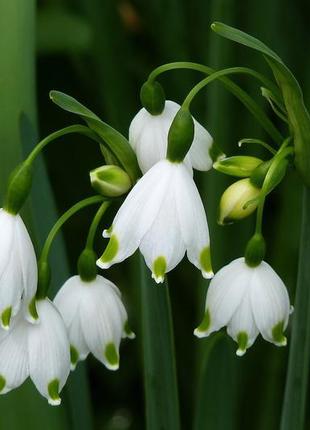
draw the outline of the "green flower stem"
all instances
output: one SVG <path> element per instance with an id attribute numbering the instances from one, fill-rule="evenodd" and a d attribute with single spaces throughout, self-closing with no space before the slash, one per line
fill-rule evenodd
<path id="1" fill-rule="evenodd" d="M 98 226 L 104 214 L 111 204 L 111 202 L 109 201 L 104 201 L 100 207 L 99 208 L 91 224 L 88 234 L 86 244 L 86 249 L 88 249 L 93 250 L 94 242 L 95 237 Z"/>
<path id="2" fill-rule="evenodd" d="M 216 70 L 204 65 L 198 63 L 188 62 L 172 62 L 160 66 L 153 70 L 150 74 L 148 80 L 156 80 L 157 76 L 165 72 L 178 69 L 189 69 L 201 72 L 210 75 L 216 72 Z M 281 100 L 281 94 L 277 86 L 270 80 L 263 75 L 249 68 L 243 67 L 238 67 L 240 73 L 246 74 L 250 75 L 255 78 L 268 88 L 271 92 L 275 96 L 277 101 Z M 279 105 L 282 105 L 281 101 Z"/>
<path id="3" fill-rule="evenodd" d="M 141 300 L 142 322 L 142 333 L 144 368 L 144 379 L 146 410 L 146 430 L 180 430 L 179 406 L 178 397 L 175 359 L 172 320 L 168 286 L 167 281 L 163 284 L 158 285 L 152 280 L 141 256 L 140 262 L 141 268 Z"/>
<path id="4" fill-rule="evenodd" d="M 256 220 L 256 224 L 255 233 L 260 234 L 262 234 L 262 230 L 263 214 L 265 200 L 264 196 L 260 201 L 260 202 L 257 208 Z"/>
<path id="5" fill-rule="evenodd" d="M 75 133 L 83 134 L 92 139 L 98 143 L 100 143 L 95 133 L 91 131 L 88 127 L 82 125 L 76 124 L 78 125 L 72 125 L 56 131 L 52 133 L 39 142 L 28 156 L 25 161 L 25 163 L 32 163 L 46 145 L 58 138 L 68 134 Z"/>
<path id="6" fill-rule="evenodd" d="M 228 78 L 224 76 L 218 78 L 230 92 L 241 101 L 244 105 L 253 115 L 257 119 L 264 129 L 277 144 L 281 145 L 283 138 L 281 134 L 270 120 L 263 110 L 260 107 L 247 93 L 236 84 Z M 153 80 L 161 73 L 176 69 L 191 69 L 210 75 L 216 72 L 214 69 L 200 64 L 188 62 L 177 62 L 166 64 L 155 69 L 153 71 L 149 76 L 149 80 Z M 247 70 L 249 74 L 254 76 L 264 83 L 264 86 L 269 87 L 277 99 L 281 104 L 281 95 L 277 87 L 273 83 L 263 76 L 250 69 L 244 68 L 239 68 L 239 70 Z"/>
<path id="7" fill-rule="evenodd" d="M 300 247 L 297 286 L 295 296 L 295 309 L 293 319 L 286 384 L 280 430 L 304 430 L 306 405 L 309 372 L 310 352 L 310 274 L 309 267 L 310 245 L 310 188 L 304 188 L 302 222 L 300 240 Z"/>
<path id="8" fill-rule="evenodd" d="M 44 267 L 48 267 L 48 258 L 51 246 L 58 232 L 65 222 L 69 220 L 73 215 L 82 209 L 90 205 L 99 203 L 103 201 L 104 197 L 100 196 L 93 196 L 87 198 L 80 201 L 74 205 L 69 209 L 59 218 L 50 231 L 44 244 L 39 261 L 39 266 Z M 45 280 L 44 278 L 44 282 L 38 284 L 37 297 L 38 298 L 46 297 L 49 284 L 49 279 Z"/>

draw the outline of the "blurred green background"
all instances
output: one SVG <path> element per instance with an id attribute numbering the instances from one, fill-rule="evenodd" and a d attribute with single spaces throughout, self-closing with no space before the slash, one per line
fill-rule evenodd
<path id="1" fill-rule="evenodd" d="M 252 0 L 245 2 L 230 0 L 47 0 L 38 3 L 12 0 L 16 7 L 6 13 L 18 14 L 23 6 L 28 20 L 22 30 L 17 26 L 21 43 L 15 47 L 17 57 L 23 48 L 28 56 L 22 60 L 29 66 L 18 64 L 10 70 L 17 103 L 23 91 L 36 91 L 38 133 L 41 138 L 57 129 L 77 122 L 76 118 L 58 109 L 48 98 L 50 89 L 60 90 L 73 96 L 127 136 L 130 121 L 139 109 L 139 88 L 153 68 L 167 62 L 184 60 L 201 62 L 215 68 L 243 65 L 270 74 L 261 56 L 222 39 L 210 31 L 210 24 L 215 20 L 222 21 L 255 35 L 276 51 L 294 72 L 304 89 L 306 102 L 310 102 L 310 58 L 307 51 L 310 42 L 308 1 Z M 207 284 L 186 260 L 169 276 L 175 335 L 182 429 L 239 430 L 274 430 L 278 428 L 284 389 L 288 349 L 279 349 L 259 339 L 242 359 L 235 357 L 235 344 L 225 336 L 201 340 L 194 338 L 192 332 L 202 317 Z M 121 344 L 121 369 L 116 373 L 109 372 L 92 357 L 69 378 L 61 407 L 52 410 L 29 383 L 0 399 L 0 429 L 107 430 L 145 429 L 138 266 L 136 256 L 126 263 L 109 270 L 109 276 L 122 290 L 137 340 Z M 41 163 L 39 170 L 45 179 L 38 179 L 28 217 L 36 234 L 38 249 L 57 216 L 78 200 L 92 194 L 87 171 L 104 163 L 99 149 L 88 140 L 77 136 L 69 136 L 49 146 L 44 155 L 50 186 Z M 301 183 L 292 170 L 285 180 L 267 201 L 264 226 L 268 249 L 267 259 L 286 283 L 293 303 L 296 276 L 301 204 Z M 214 83 L 195 100 L 193 112 L 227 154 L 241 153 L 236 144 L 243 137 L 267 138 L 255 120 L 240 103 L 218 83 Z M 196 175 L 207 211 L 211 235 L 214 270 L 241 255 L 254 226 L 253 217 L 241 223 L 223 228 L 216 224 L 218 202 L 221 194 L 232 181 L 213 171 Z M 53 289 L 55 293 L 69 273 L 74 274 L 76 260 L 83 246 L 94 208 L 77 215 L 64 227 L 65 251 L 59 238 L 53 257 Z M 202 76 L 195 72 L 174 71 L 160 77 L 168 98 L 181 102 L 189 90 Z M 233 78 L 245 89 L 273 116 L 260 93 L 259 86 L 249 77 Z M 12 137 L 11 125 L 4 119 L 0 126 L 8 130 L 0 146 L 18 141 Z M 32 75 L 32 48 L 35 39 L 36 49 L 36 81 Z M 264 151 L 251 147 L 243 151 L 263 158 L 269 155 Z M 21 154 L 12 150 L 12 157 L 4 169 L 13 167 Z M 1 28 L 9 28 L 9 18 L 4 12 L 1 19 Z M 98 236 L 98 253 L 102 250 L 104 241 Z M 10 91 L 1 88 L 5 98 L 10 101 Z M 31 143 L 27 138 L 22 151 L 27 151 Z M 7 58 L 3 55 L 1 60 L 3 72 Z M 48 195 L 51 186 L 55 202 Z M 5 1 L 0 0 L 0 8 L 6 8 Z M 32 129 L 30 140 L 35 141 L 35 133 Z M 31 116 L 35 118 L 33 100 Z M 305 429 L 310 427 L 308 415 Z M 68 263 L 64 265 L 67 253 Z"/>

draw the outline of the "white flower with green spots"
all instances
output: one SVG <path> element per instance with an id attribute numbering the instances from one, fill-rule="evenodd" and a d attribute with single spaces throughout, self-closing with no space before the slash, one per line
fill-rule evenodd
<path id="1" fill-rule="evenodd" d="M 200 270 L 205 278 L 213 277 L 210 255 L 210 243 L 207 219 L 201 199 L 191 173 L 184 163 L 174 163 L 165 159 L 156 164 L 141 178 L 128 195 L 115 217 L 111 228 L 103 232 L 104 238 L 109 236 L 110 240 L 103 254 L 97 262 L 98 266 L 104 269 L 122 261 L 134 253 L 138 247 L 143 255 L 148 266 L 152 272 L 152 276 L 156 282 L 163 282 L 165 274 L 177 266 L 186 252 L 189 260 Z"/>
<path id="2" fill-rule="evenodd" d="M 207 294 L 205 315 L 201 324 L 193 333 L 198 337 L 205 337 L 225 326 L 229 335 L 238 343 L 237 355 L 242 356 L 254 342 L 259 333 L 268 341 L 278 346 L 285 346 L 287 341 L 283 333 L 287 326 L 291 309 L 287 289 L 282 281 L 270 265 L 263 261 L 253 268 L 247 265 L 244 258 L 239 258 L 224 267 L 215 275 L 210 284 Z"/>
<path id="3" fill-rule="evenodd" d="M 70 371 L 70 352 L 69 341 L 65 325 L 59 313 L 51 301 L 47 299 L 37 301 L 36 305 L 39 318 L 38 324 L 31 324 L 23 318 L 20 312 L 13 321 L 10 331 L 1 331 L 0 336 L 0 395 L 20 386 L 29 376 L 42 396 L 46 397 L 50 405 L 59 405 L 61 401 L 59 394 L 63 387 L 66 381 Z"/>
<path id="4" fill-rule="evenodd" d="M 169 129 L 175 116 L 180 109 L 180 105 L 172 101 L 166 100 L 164 109 L 160 115 L 151 115 L 144 107 L 139 111 L 132 121 L 129 130 L 129 141 L 136 154 L 141 171 L 145 173 L 155 164 L 159 161 L 166 158 L 168 135 Z M 185 159 L 185 163 L 198 170 L 205 171 L 211 169 L 213 163 L 209 152 L 213 143 L 213 139 L 206 129 L 203 127 L 194 119 L 194 139 L 191 147 Z"/>
<path id="5" fill-rule="evenodd" d="M 0 253 L 0 321 L 2 328 L 9 329 L 11 318 L 15 316 L 23 303 L 25 313 L 28 320 L 33 322 L 33 317 L 31 314 L 31 303 L 35 295 L 37 287 L 37 264 L 34 249 L 29 235 L 20 215 L 15 215 L 8 213 L 5 209 L 0 209 L 0 236 L 1 240 Z"/>
<path id="6" fill-rule="evenodd" d="M 119 347 L 122 337 L 134 338 L 134 334 L 129 330 L 127 320 L 128 320 L 127 313 L 121 299 L 121 294 L 118 288 L 111 282 L 103 277 L 98 275 L 94 280 L 88 282 L 84 281 L 78 276 L 74 276 L 68 279 L 57 294 L 54 300 L 55 305 L 59 310 L 65 322 L 69 334 L 71 354 L 71 369 L 74 370 L 78 361 L 85 359 L 90 352 L 110 370 L 117 370 L 119 366 Z"/>

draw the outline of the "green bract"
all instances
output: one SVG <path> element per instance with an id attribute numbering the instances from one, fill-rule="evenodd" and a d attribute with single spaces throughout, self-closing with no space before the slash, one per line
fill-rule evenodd
<path id="1" fill-rule="evenodd" d="M 128 174 L 132 182 L 134 183 L 140 175 L 140 171 L 135 154 L 126 138 L 120 133 L 109 125 L 104 122 L 95 114 L 72 97 L 61 92 L 57 91 L 51 91 L 50 96 L 51 100 L 60 107 L 65 110 L 81 116 L 83 120 L 85 120 L 89 127 L 102 139 L 102 143 L 109 149 L 124 169 Z"/>

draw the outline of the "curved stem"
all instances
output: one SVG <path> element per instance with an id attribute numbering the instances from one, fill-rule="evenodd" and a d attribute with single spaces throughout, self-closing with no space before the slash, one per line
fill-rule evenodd
<path id="1" fill-rule="evenodd" d="M 248 144 L 249 143 L 259 144 L 260 145 L 266 149 L 274 155 L 276 155 L 277 151 L 272 147 L 268 144 L 260 139 L 248 138 L 243 138 L 245 139 L 241 139 L 238 143 L 238 146 L 241 147 L 244 143 Z"/>
<path id="2" fill-rule="evenodd" d="M 78 125 L 72 125 L 56 131 L 52 133 L 39 142 L 28 156 L 25 161 L 25 163 L 32 163 L 34 160 L 47 144 L 53 141 L 58 138 L 71 133 L 79 133 L 85 135 L 98 143 L 100 143 L 95 134 L 95 133 L 85 126 L 77 124 Z"/>
<path id="3" fill-rule="evenodd" d="M 86 247 L 85 248 L 93 250 L 94 241 L 97 229 L 100 222 L 106 210 L 107 210 L 111 203 L 110 201 L 104 201 L 98 210 L 94 217 L 89 230 L 86 243 Z"/>
<path id="4" fill-rule="evenodd" d="M 179 69 L 188 69 L 193 70 L 204 73 L 210 75 L 216 72 L 216 70 L 204 65 L 198 63 L 190 62 L 172 62 L 160 66 L 153 70 L 150 74 L 148 80 L 155 80 L 157 76 L 168 71 Z M 277 86 L 270 80 L 263 75 L 249 68 L 245 67 L 239 67 L 239 73 L 247 74 L 250 75 L 261 82 L 265 86 L 275 95 L 277 99 L 281 99 L 281 94 Z"/>
<path id="5" fill-rule="evenodd" d="M 265 198 L 262 198 L 259 203 L 257 210 L 256 219 L 256 227 L 255 232 L 259 234 L 262 234 L 262 230 L 263 212 L 264 208 Z"/>
<path id="6" fill-rule="evenodd" d="M 253 115 L 260 123 L 265 130 L 275 142 L 280 146 L 283 141 L 283 137 L 259 105 L 240 87 L 228 78 L 223 76 L 218 79 L 234 96 L 240 100 L 243 104 Z M 176 69 L 191 69 L 210 75 L 216 72 L 215 70 L 207 66 L 195 63 L 187 62 L 176 62 L 160 66 L 154 70 L 149 76 L 149 80 L 155 79 L 159 74 Z M 277 87 L 273 83 L 263 76 L 252 70 L 245 68 L 240 68 L 247 71 L 252 75 L 258 77 L 263 82 L 265 86 L 269 86 L 273 93 L 279 99 L 281 99 L 281 95 Z"/>
<path id="7" fill-rule="evenodd" d="M 69 209 L 59 218 L 50 231 L 44 244 L 41 254 L 40 261 L 47 261 L 51 245 L 56 235 L 65 222 L 70 218 L 77 212 L 82 209 L 90 205 L 99 203 L 105 198 L 101 196 L 93 196 L 84 199 L 80 201 L 74 205 Z"/>

